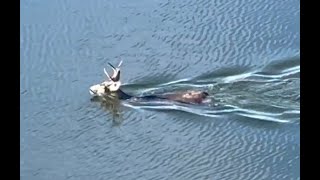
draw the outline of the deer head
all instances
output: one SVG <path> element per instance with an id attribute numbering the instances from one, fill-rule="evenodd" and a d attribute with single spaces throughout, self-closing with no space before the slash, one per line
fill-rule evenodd
<path id="1" fill-rule="evenodd" d="M 104 67 L 104 72 L 108 78 L 107 80 L 99 84 L 91 86 L 89 91 L 91 95 L 98 96 L 102 96 L 106 93 L 111 92 L 117 92 L 121 85 L 120 76 L 120 67 L 122 63 L 122 61 L 121 60 L 116 69 L 112 64 L 108 63 L 108 65 L 113 69 L 113 73 L 112 76 L 109 75 L 105 68 Z"/>

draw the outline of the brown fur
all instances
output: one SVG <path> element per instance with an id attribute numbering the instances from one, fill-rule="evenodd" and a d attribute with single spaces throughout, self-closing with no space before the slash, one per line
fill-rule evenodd
<path id="1" fill-rule="evenodd" d="M 186 103 L 194 103 L 198 104 L 202 103 L 204 99 L 208 96 L 208 93 L 201 91 L 184 91 L 180 92 L 174 92 L 176 93 L 162 95 L 161 97 L 171 100 Z"/>

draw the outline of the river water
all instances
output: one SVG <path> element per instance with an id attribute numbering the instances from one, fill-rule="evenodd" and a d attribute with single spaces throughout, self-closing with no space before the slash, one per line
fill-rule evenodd
<path id="1" fill-rule="evenodd" d="M 20 173 L 21 179 L 41 180 L 46 179 L 129 179 L 226 179 L 231 180 L 248 179 L 300 179 L 300 1 L 294 0 L 277 1 L 273 0 L 222 0 L 188 0 L 184 1 L 152 0 L 131 1 L 127 0 L 58 0 L 52 1 L 20 0 L 20 71 Z M 172 103 L 118 101 L 110 103 L 92 101 L 89 91 L 89 87 L 106 79 L 103 69 L 109 62 L 116 65 L 122 59 L 121 78 L 124 91 L 136 95 L 143 95 L 189 89 L 206 90 L 213 102 L 205 106 L 187 105 Z"/>

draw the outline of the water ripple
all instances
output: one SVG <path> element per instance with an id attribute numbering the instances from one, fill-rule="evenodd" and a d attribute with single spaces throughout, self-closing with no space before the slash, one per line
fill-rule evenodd
<path id="1" fill-rule="evenodd" d="M 300 137 L 299 125 L 300 113 L 300 34 L 299 23 L 300 5 L 298 0 L 267 1 L 263 0 L 244 1 L 206 0 L 164 0 L 147 1 L 109 0 L 87 1 L 81 0 L 33 1 L 21 0 L 20 5 L 20 57 L 21 61 L 20 88 L 20 127 L 20 163 L 21 179 L 285 179 L 299 179 Z M 212 103 L 197 106 L 168 102 L 134 102 L 126 101 L 114 104 L 89 101 L 88 87 L 105 79 L 103 69 L 109 61 L 115 65 L 121 57 L 124 61 L 122 68 L 124 91 L 137 95 L 144 95 L 190 89 L 205 90 L 212 94 Z M 267 119 L 274 121 L 285 121 L 298 123 L 273 123 L 265 121 Z"/>
<path id="2" fill-rule="evenodd" d="M 212 103 L 199 106 L 193 105 L 186 105 L 181 103 L 166 101 L 145 102 L 141 101 L 137 102 L 131 101 L 124 102 L 124 105 L 137 109 L 177 110 L 209 117 L 219 117 L 228 114 L 234 114 L 254 119 L 278 122 L 297 122 L 300 118 L 300 103 L 296 101 L 299 96 L 300 66 L 297 62 L 299 59 L 293 58 L 293 60 L 281 62 L 275 64 L 271 64 L 262 68 L 251 72 L 240 70 L 241 74 L 233 74 L 237 71 L 232 71 L 233 75 L 226 76 L 222 74 L 212 73 L 191 79 L 183 79 L 155 85 L 149 88 L 143 86 L 135 85 L 135 90 L 138 95 L 147 94 L 154 94 L 165 91 L 171 91 L 178 90 L 182 88 L 200 89 L 207 90 L 212 94 Z M 229 73 L 225 70 L 219 72 Z M 130 87 L 130 83 L 124 86 Z"/>

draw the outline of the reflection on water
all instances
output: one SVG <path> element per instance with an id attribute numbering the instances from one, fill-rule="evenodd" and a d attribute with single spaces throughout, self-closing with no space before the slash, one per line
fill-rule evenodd
<path id="1" fill-rule="evenodd" d="M 123 117 L 121 117 L 120 101 L 118 97 L 106 96 L 102 96 L 104 97 L 92 97 L 91 100 L 92 102 L 96 102 L 100 103 L 101 107 L 106 108 L 104 109 L 112 114 L 112 119 L 113 125 L 120 125 L 122 122 L 123 121 Z"/>

